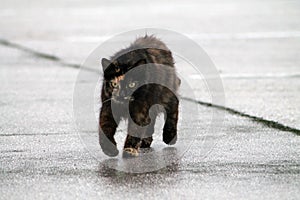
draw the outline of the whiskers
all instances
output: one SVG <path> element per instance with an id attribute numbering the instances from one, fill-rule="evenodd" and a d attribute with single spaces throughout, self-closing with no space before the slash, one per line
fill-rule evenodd
<path id="1" fill-rule="evenodd" d="M 103 104 L 112 100 L 114 98 L 109 98 L 111 99 L 107 99 L 101 103 Z"/>
<path id="2" fill-rule="evenodd" d="M 118 98 L 112 97 L 108 99 L 106 99 L 106 100 L 102 102 L 102 106 L 103 105 L 108 102 L 110 102 L 116 104 L 123 104 L 124 102 L 117 99 Z"/>

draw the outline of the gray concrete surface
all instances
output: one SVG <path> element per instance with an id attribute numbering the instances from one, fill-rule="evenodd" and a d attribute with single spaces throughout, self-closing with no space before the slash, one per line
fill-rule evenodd
<path id="1" fill-rule="evenodd" d="M 263 124 L 210 107 L 200 106 L 201 117 L 192 116 L 188 119 L 180 119 L 190 126 L 179 127 L 180 131 L 191 133 L 190 137 L 181 138 L 186 142 L 191 143 L 191 147 L 177 163 L 156 172 L 140 174 L 130 174 L 107 168 L 103 165 L 107 158 L 103 157 L 103 161 L 95 160 L 80 139 L 73 121 L 72 94 L 78 70 L 62 66 L 55 62 L 35 57 L 28 53 L 1 45 L 0 52 L 0 199 L 134 199 L 139 198 L 162 199 L 299 199 L 300 187 L 300 144 L 299 136 L 289 132 L 267 127 Z M 42 52 L 53 54 L 73 63 L 82 63 L 93 49 L 112 34 L 138 28 L 149 27 L 167 28 L 186 34 L 200 44 L 212 59 L 220 73 L 224 84 L 227 106 L 252 115 L 275 121 L 299 129 L 300 120 L 299 99 L 300 83 L 299 78 L 300 4 L 296 1 L 215 1 L 170 2 L 153 1 L 146 3 L 138 1 L 125 2 L 113 1 L 61 1 L 54 3 L 50 1 L 2 1 L 0 7 L 0 37 Z M 225 122 L 218 132 L 209 132 L 210 118 L 213 111 L 225 114 Z M 194 91 L 201 93 L 202 90 L 195 85 Z M 182 104 L 197 105 L 182 100 Z M 121 135 L 125 133 L 122 128 L 118 133 Z"/>
<path id="2" fill-rule="evenodd" d="M 170 2 L 153 1 L 147 3 L 138 1 L 101 1 L 89 0 L 84 2 L 76 1 L 63 1 L 55 2 L 46 0 L 41 2 L 37 1 L 10 1 L 3 0 L 1 4 L 1 19 L 0 23 L 1 29 L 1 37 L 20 43 L 35 49 L 57 55 L 75 63 L 82 63 L 94 48 L 98 46 L 105 38 L 110 37 L 118 33 L 138 28 L 155 27 L 169 29 L 185 34 L 200 44 L 212 59 L 223 77 L 227 101 L 227 105 L 251 114 L 260 116 L 270 120 L 278 121 L 299 129 L 300 119 L 299 109 L 295 110 L 293 105 L 298 105 L 300 100 L 297 94 L 299 90 L 299 49 L 300 25 L 299 21 L 300 11 L 300 5 L 299 1 L 267 0 L 261 1 L 231 0 L 221 1 L 217 0 L 209 1 L 205 0 L 184 2 L 176 1 Z M 237 78 L 248 83 L 243 84 L 243 94 L 235 86 L 241 86 L 235 82 Z M 294 83 L 282 88 L 282 81 L 292 78 Z M 273 102 L 274 94 L 279 96 L 286 102 Z M 236 100 L 236 94 L 245 97 L 242 103 Z M 265 83 L 260 79 L 271 79 L 272 83 Z M 288 94 L 284 94 L 281 90 L 289 90 Z M 254 87 L 258 88 L 257 92 L 253 92 Z"/>

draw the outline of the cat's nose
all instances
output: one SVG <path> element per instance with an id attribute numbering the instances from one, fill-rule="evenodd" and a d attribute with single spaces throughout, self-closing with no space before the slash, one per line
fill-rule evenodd
<path id="1" fill-rule="evenodd" d="M 125 92 L 121 90 L 120 93 L 120 97 L 125 97 Z"/>

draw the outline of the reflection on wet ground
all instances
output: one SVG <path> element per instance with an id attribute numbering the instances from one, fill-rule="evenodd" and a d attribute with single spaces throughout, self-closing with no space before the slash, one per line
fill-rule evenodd
<path id="1" fill-rule="evenodd" d="M 139 156 L 135 157 L 130 157 L 118 159 L 116 158 L 112 158 L 104 160 L 100 165 L 102 169 L 111 169 L 112 171 L 121 172 L 132 174 L 138 173 L 157 172 L 165 168 L 171 167 L 172 170 L 177 165 L 179 161 L 179 157 L 177 153 L 177 149 L 173 147 L 167 147 L 163 149 L 161 150 L 163 151 L 155 151 L 155 150 L 140 152 Z"/>

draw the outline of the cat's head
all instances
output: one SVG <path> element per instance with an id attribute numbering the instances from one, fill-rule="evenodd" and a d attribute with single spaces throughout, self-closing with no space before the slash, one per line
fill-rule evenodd
<path id="1" fill-rule="evenodd" d="M 141 75 L 127 75 L 127 72 L 134 67 L 145 63 L 144 59 L 136 63 L 132 64 L 125 63 L 127 64 L 122 64 L 116 61 L 115 62 L 111 62 L 111 61 L 105 58 L 104 57 L 101 61 L 104 73 L 104 77 L 103 88 L 105 91 L 106 96 L 116 103 L 124 103 L 130 101 L 134 101 L 135 97 L 132 93 L 139 88 L 142 84 L 143 78 Z"/>

